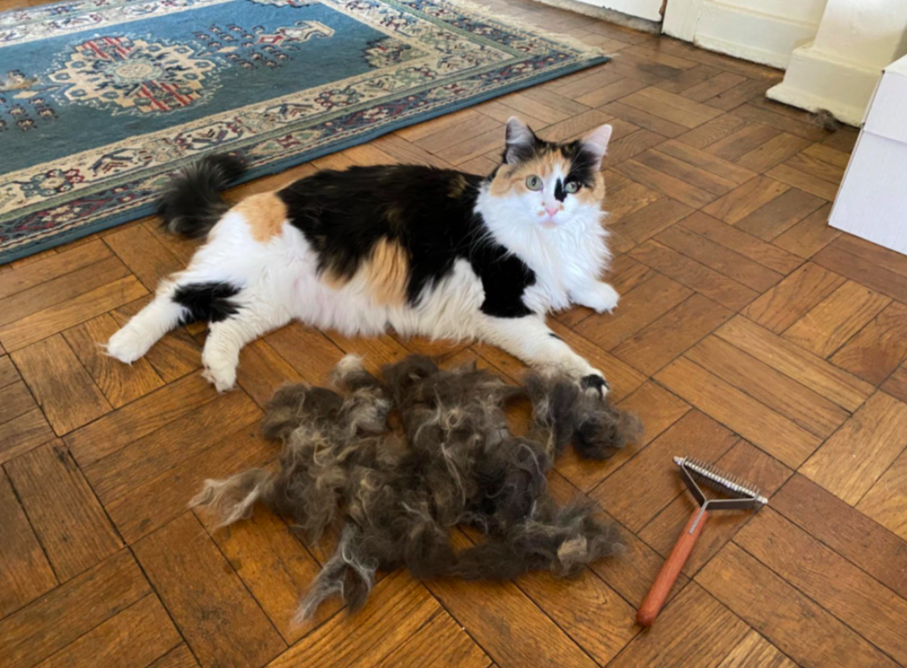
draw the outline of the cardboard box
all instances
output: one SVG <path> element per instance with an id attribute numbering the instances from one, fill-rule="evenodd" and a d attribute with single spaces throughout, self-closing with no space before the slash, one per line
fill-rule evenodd
<path id="1" fill-rule="evenodd" d="M 907 255 L 907 55 L 885 68 L 867 111 L 863 126 L 841 183 L 829 220 L 831 226 L 885 247 Z"/>

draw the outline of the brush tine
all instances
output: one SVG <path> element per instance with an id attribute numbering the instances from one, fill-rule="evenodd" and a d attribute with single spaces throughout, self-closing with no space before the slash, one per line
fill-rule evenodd
<path id="1" fill-rule="evenodd" d="M 769 500 L 762 496 L 758 488 L 739 477 L 728 474 L 713 465 L 694 458 L 674 457 L 675 463 L 685 468 L 699 480 L 716 491 L 740 498 L 751 498 L 764 506 Z"/>

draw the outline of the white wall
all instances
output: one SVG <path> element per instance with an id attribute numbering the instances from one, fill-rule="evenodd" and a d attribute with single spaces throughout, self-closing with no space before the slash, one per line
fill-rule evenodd
<path id="1" fill-rule="evenodd" d="M 814 39 L 827 0 L 668 0 L 663 31 L 673 36 L 689 41 L 708 49 L 783 69 L 788 66 L 792 50 Z"/>
<path id="2" fill-rule="evenodd" d="M 725 5 L 790 21 L 798 21 L 818 25 L 822 15 L 826 0 L 725 0 L 718 3 Z"/>
<path id="3" fill-rule="evenodd" d="M 662 0 L 578 0 L 586 4 L 613 10 L 635 17 L 658 22 L 662 20 L 660 13 Z"/>
<path id="4" fill-rule="evenodd" d="M 849 61 L 873 67 L 886 66 L 903 55 L 907 41 L 905 22 L 907 18 L 907 0 L 831 0 L 829 10 L 829 16 L 825 17 L 825 26 L 817 35 L 813 48 L 830 53 L 847 53 Z"/>

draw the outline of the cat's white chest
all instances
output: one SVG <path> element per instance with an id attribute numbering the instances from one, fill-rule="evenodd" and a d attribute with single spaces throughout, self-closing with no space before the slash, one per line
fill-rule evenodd
<path id="1" fill-rule="evenodd" d="M 576 234 L 551 235 L 538 241 L 527 255 L 526 261 L 536 274 L 536 284 L 527 289 L 524 299 L 529 307 L 538 312 L 564 309 L 571 304 L 571 294 L 592 282 L 597 281 L 608 264 L 609 255 L 605 241 L 606 235 L 603 228 L 590 227 L 587 232 Z"/>

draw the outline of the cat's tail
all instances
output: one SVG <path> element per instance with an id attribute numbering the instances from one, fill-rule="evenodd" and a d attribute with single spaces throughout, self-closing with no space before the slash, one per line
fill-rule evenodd
<path id="1" fill-rule="evenodd" d="M 172 180 L 160 199 L 158 212 L 163 218 L 163 224 L 169 232 L 189 237 L 200 237 L 206 235 L 229 208 L 219 192 L 236 181 L 246 170 L 245 166 L 239 158 L 228 154 L 217 154 L 204 157 L 180 171 Z"/>

